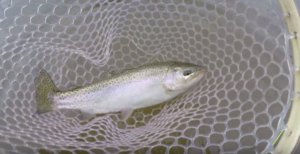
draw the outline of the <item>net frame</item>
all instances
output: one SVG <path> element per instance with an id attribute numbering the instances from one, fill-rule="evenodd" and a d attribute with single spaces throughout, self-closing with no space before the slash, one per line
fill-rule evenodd
<path id="1" fill-rule="evenodd" d="M 294 153 L 299 143 L 300 129 L 299 121 L 300 117 L 300 111 L 299 113 L 300 107 L 300 99 L 299 97 L 295 97 L 292 101 L 291 108 L 291 112 L 285 129 L 280 140 L 279 140 L 278 144 L 275 149 L 274 153 Z M 294 0 L 279 0 L 282 10 L 286 15 L 286 16 L 285 20 L 288 27 L 288 29 L 289 33 L 293 35 L 293 36 L 290 40 L 292 47 L 294 64 L 295 68 L 299 68 L 300 66 L 300 41 L 299 37 L 300 29 L 300 22 L 299 13 L 297 9 L 297 7 Z M 297 92 L 296 93 L 300 91 L 300 72 L 296 71 L 294 75 L 294 92 Z M 278 137 L 280 137 L 280 133 Z"/>

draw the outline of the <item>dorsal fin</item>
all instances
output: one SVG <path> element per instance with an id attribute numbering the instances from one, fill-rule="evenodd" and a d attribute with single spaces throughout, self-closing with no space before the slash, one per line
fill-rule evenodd
<path id="1" fill-rule="evenodd" d="M 74 90 L 80 88 L 80 86 L 79 86 L 72 85 L 68 87 L 68 89 L 69 91 Z"/>

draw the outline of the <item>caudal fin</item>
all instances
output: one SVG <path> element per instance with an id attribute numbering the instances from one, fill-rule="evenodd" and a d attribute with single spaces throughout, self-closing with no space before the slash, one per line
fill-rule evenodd
<path id="1" fill-rule="evenodd" d="M 37 76 L 35 80 L 36 92 L 37 107 L 37 111 L 36 114 L 40 114 L 52 111 L 54 110 L 54 103 L 51 98 L 51 95 L 55 94 L 53 93 L 59 91 L 59 89 L 57 88 L 48 74 L 45 70 L 41 70 L 39 75 Z"/>

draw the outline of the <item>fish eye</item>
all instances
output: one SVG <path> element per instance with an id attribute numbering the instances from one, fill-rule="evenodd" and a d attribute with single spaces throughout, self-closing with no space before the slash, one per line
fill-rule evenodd
<path id="1" fill-rule="evenodd" d="M 189 76 L 192 72 L 189 70 L 185 71 L 184 71 L 183 75 L 185 76 Z"/>

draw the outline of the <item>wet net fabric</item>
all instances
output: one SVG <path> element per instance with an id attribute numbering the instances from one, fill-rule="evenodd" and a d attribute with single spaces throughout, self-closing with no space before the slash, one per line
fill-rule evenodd
<path id="1" fill-rule="evenodd" d="M 0 48 L 0 153 L 45 153 L 51 152 L 74 153 L 191 153 L 259 153 L 266 149 L 272 150 L 272 144 L 282 129 L 282 121 L 286 114 L 290 103 L 289 95 L 293 84 L 289 64 L 291 59 L 286 36 L 286 28 L 282 21 L 283 17 L 278 2 L 231 0 L 222 1 L 202 0 L 69 0 L 2 0 L 0 10 Z M 203 81 L 185 94 L 163 104 L 148 108 L 136 110 L 126 123 L 120 120 L 119 114 L 98 115 L 88 121 L 81 121 L 79 111 L 59 111 L 36 117 L 31 116 L 36 110 L 35 89 L 34 80 L 41 69 L 45 69 L 59 88 L 65 90 L 72 86 L 84 86 L 108 78 L 111 73 L 159 61 L 171 61 L 169 60 L 190 62 L 208 67 L 208 71 Z"/>

